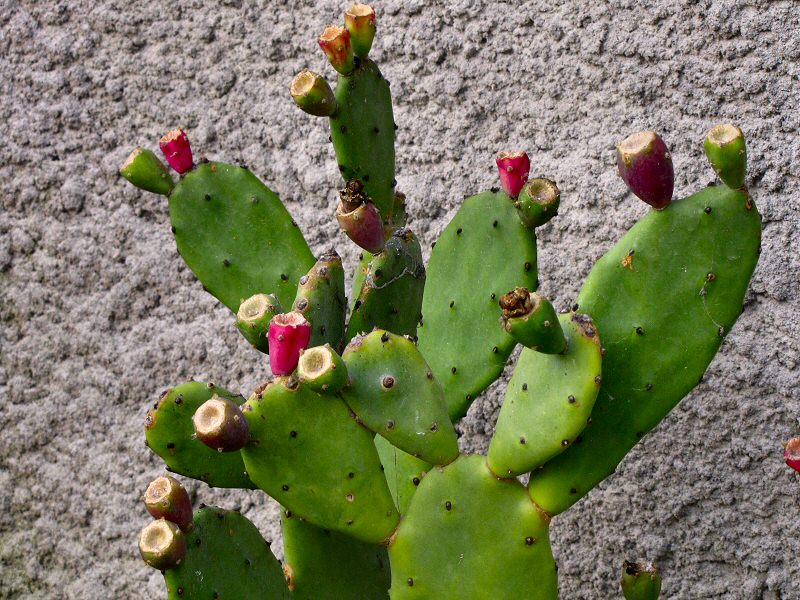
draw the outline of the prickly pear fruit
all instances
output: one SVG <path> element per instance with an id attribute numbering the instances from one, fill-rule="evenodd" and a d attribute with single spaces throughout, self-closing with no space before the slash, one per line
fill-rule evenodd
<path id="1" fill-rule="evenodd" d="M 192 418 L 197 409 L 206 401 L 215 395 L 229 399 L 238 404 L 244 402 L 244 398 L 213 384 L 193 381 L 169 389 L 148 413 L 145 423 L 146 440 L 149 447 L 162 458 L 170 470 L 179 474 L 203 481 L 213 487 L 238 488 L 254 488 L 246 474 L 240 453 L 220 453 L 208 447 L 196 438 Z"/>
<path id="2" fill-rule="evenodd" d="M 621 579 L 621 586 L 626 600 L 657 600 L 660 594 L 662 583 L 661 575 L 656 566 L 652 563 L 640 561 L 630 562 L 624 560 Z"/>
<path id="3" fill-rule="evenodd" d="M 507 195 L 512 198 L 517 198 L 520 192 L 527 181 L 530 169 L 530 161 L 526 152 L 502 152 L 498 154 L 496 161 L 498 167 L 501 186 Z"/>
<path id="4" fill-rule="evenodd" d="M 374 441 L 379 454 L 385 477 L 394 501 L 401 515 L 405 515 L 414 493 L 425 475 L 432 469 L 433 465 L 415 457 L 397 448 L 380 435 L 376 435 Z"/>
<path id="5" fill-rule="evenodd" d="M 249 428 L 238 405 L 229 399 L 215 395 L 200 406 L 193 416 L 193 424 L 197 438 L 207 446 L 220 452 L 232 452 L 240 450 L 249 441 Z"/>
<path id="6" fill-rule="evenodd" d="M 521 344 L 535 351 L 547 354 L 557 354 L 563 352 L 566 347 L 566 339 L 562 330 L 554 308 L 547 298 L 537 293 L 531 293 L 525 288 L 517 288 L 500 298 L 500 306 L 502 310 L 502 324 L 505 330 Z"/>
<path id="7" fill-rule="evenodd" d="M 518 285 L 534 291 L 538 288 L 535 233 L 523 225 L 512 202 L 505 193 L 486 192 L 466 199 L 458 212 L 445 229 L 433 249 L 429 263 L 422 307 L 423 320 L 418 330 L 419 348 L 445 392 L 450 418 L 454 420 L 464 416 L 472 401 L 500 375 L 516 343 L 513 337 L 497 324 L 502 313 L 498 304 L 501 295 Z"/>
<path id="8" fill-rule="evenodd" d="M 447 464 L 458 456 L 457 436 L 448 416 L 442 388 L 413 342 L 407 338 L 382 330 L 375 330 L 369 334 L 354 338 L 344 351 L 343 358 L 347 366 L 350 383 L 342 392 L 344 400 L 365 426 L 384 437 L 396 447 L 425 461 L 436 464 Z"/>
<path id="9" fill-rule="evenodd" d="M 301 353 L 298 365 L 298 377 L 300 382 L 319 394 L 337 394 L 348 382 L 347 368 L 342 358 L 328 345 L 313 347 L 305 350 Z"/>
<path id="10" fill-rule="evenodd" d="M 492 471 L 500 477 L 514 477 L 536 469 L 581 439 L 579 435 L 586 426 L 596 400 L 601 383 L 601 347 L 599 335 L 590 318 L 585 315 L 570 313 L 560 316 L 559 332 L 562 337 L 566 334 L 568 341 L 566 352 L 559 354 L 544 354 L 524 348 L 507 389 L 488 454 L 488 464 Z"/>
<path id="11" fill-rule="evenodd" d="M 351 314 L 346 337 L 350 339 L 360 333 L 369 332 L 377 327 L 402 335 L 415 336 L 419 320 L 426 275 L 419 241 L 412 231 L 404 228 L 396 231 L 386 243 L 384 249 L 359 266 L 361 270 L 354 281 L 354 288 L 358 292 Z"/>
<path id="12" fill-rule="evenodd" d="M 560 192 L 555 182 L 542 178 L 537 178 L 527 182 L 521 191 L 515 205 L 521 220 L 529 228 L 539 227 L 545 224 L 557 214 L 560 203 Z"/>
<path id="13" fill-rule="evenodd" d="M 312 326 L 311 335 L 308 346 L 318 346 L 328 343 L 340 350 L 344 346 L 345 323 L 347 307 L 345 292 L 344 272 L 341 259 L 335 251 L 321 256 L 309 272 L 300 279 L 293 309 L 303 315 Z"/>
<path id="14" fill-rule="evenodd" d="M 800 473 L 800 438 L 791 438 L 784 446 L 784 458 L 787 465 L 796 471 Z"/>
<path id="15" fill-rule="evenodd" d="M 354 179 L 348 181 L 344 189 L 340 190 L 340 202 L 335 214 L 340 227 L 350 239 L 360 247 L 374 254 L 382 249 L 384 242 L 384 227 L 380 213 L 369 197 L 364 194 L 362 181 Z"/>
<path id="16" fill-rule="evenodd" d="M 345 25 L 350 35 L 350 39 L 353 50 L 356 56 L 366 58 L 371 48 L 374 38 L 376 30 L 376 15 L 374 9 L 370 6 L 365 4 L 355 3 L 345 13 Z"/>
<path id="17" fill-rule="evenodd" d="M 626 453 L 698 383 L 724 338 L 741 313 L 745 294 L 759 254 L 761 224 L 758 212 L 749 194 L 719 186 L 707 188 L 660 211 L 652 211 L 629 230 L 619 243 L 595 264 L 577 300 L 580 311 L 590 315 L 601 333 L 606 351 L 603 360 L 603 384 L 591 416 L 592 421 L 581 435 L 583 439 L 530 475 L 531 497 L 550 514 L 557 514 L 572 505 L 613 472 Z"/>
<path id="18" fill-rule="evenodd" d="M 270 366 L 273 374 L 277 376 L 290 375 L 297 366 L 301 352 L 308 346 L 311 335 L 311 325 L 299 311 L 275 315 L 271 320 L 268 334 L 270 361 Z"/>
<path id="19" fill-rule="evenodd" d="M 179 253 L 207 290 L 234 312 L 238 311 L 242 300 L 267 291 L 274 294 L 283 306 L 290 306 L 295 296 L 298 280 L 314 265 L 314 258 L 296 223 L 276 195 L 246 168 L 223 163 L 210 162 L 198 165 L 184 176 L 169 196 L 170 218 Z"/>
<path id="20" fill-rule="evenodd" d="M 294 600 L 387 600 L 390 581 L 389 560 L 386 548 L 382 545 L 366 543 L 343 534 L 314 526 L 289 511 L 283 510 L 281 516 L 285 560 L 284 572 Z"/>
<path id="21" fill-rule="evenodd" d="M 290 92 L 295 104 L 305 112 L 315 116 L 330 116 L 336 111 L 336 101 L 332 90 L 326 80 L 315 72 L 305 69 L 293 78 L 290 88 Z"/>
<path id="22" fill-rule="evenodd" d="M 274 294 L 257 294 L 242 302 L 237 313 L 237 327 L 244 337 L 253 347 L 262 352 L 268 354 L 269 350 L 268 335 L 269 325 L 273 317 L 282 312 L 280 302 Z"/>
<path id="23" fill-rule="evenodd" d="M 149 524 L 142 530 L 139 540 L 139 549 L 142 559 L 151 567 L 164 571 L 178 566 L 185 559 L 187 548 L 186 537 L 177 524 L 162 518 Z"/>
<path id="24" fill-rule="evenodd" d="M 268 600 L 293 600 L 284 579 L 280 562 L 275 558 L 270 549 L 270 543 L 264 540 L 257 528 L 247 519 L 237 512 L 211 507 L 202 507 L 194 514 L 194 527 L 186 534 L 187 551 L 185 557 L 178 566 L 165 570 L 164 575 L 169 600 L 205 599 Z"/>
<path id="25" fill-rule="evenodd" d="M 167 169 L 152 151 L 143 148 L 137 147 L 129 156 L 123 164 L 119 171 L 122 176 L 135 186 L 146 191 L 168 196 L 174 187 L 174 182 Z"/>
<path id="26" fill-rule="evenodd" d="M 706 155 L 714 170 L 726 186 L 732 189 L 741 189 L 744 185 L 746 170 L 746 141 L 740 128 L 730 124 L 723 124 L 714 127 L 710 130 L 704 143 Z"/>
<path id="27" fill-rule="evenodd" d="M 320 395 L 293 378 L 279 377 L 252 395 L 243 410 L 251 430 L 251 442 L 241 451 L 250 479 L 287 509 L 317 526 L 342 532 L 366 542 L 379 543 L 390 536 L 399 519 L 383 474 L 371 432 L 357 422 L 344 402 L 339 398 Z"/>
<path id="28" fill-rule="evenodd" d="M 548 519 L 526 496 L 524 488 L 515 480 L 498 480 L 487 467 L 483 456 L 462 456 L 446 467 L 435 467 L 421 482 L 389 548 L 392 579 L 391 600 L 432 599 L 440 600 L 497 599 L 557 600 L 557 577 L 548 537 Z"/>
<path id="29" fill-rule="evenodd" d="M 336 71 L 343 75 L 348 75 L 355 69 L 354 53 L 350 38 L 350 34 L 348 30 L 343 27 L 334 25 L 329 25 L 324 30 L 318 41 L 320 47 L 323 51 L 331 64 Z"/>
<path id="30" fill-rule="evenodd" d="M 653 131 L 642 131 L 625 138 L 617 147 L 617 162 L 619 174 L 630 190 L 643 201 L 657 209 L 663 209 L 671 202 L 674 185 L 674 174 L 671 154 L 661 137 Z"/>
<path id="31" fill-rule="evenodd" d="M 191 501 L 187 492 L 177 479 L 169 475 L 162 475 L 149 484 L 143 497 L 143 501 L 149 513 L 155 519 L 164 519 L 176 524 L 181 530 L 185 530 L 192 524 L 192 508 Z"/>
<path id="32" fill-rule="evenodd" d="M 163 136 L 159 142 L 160 148 L 170 166 L 177 172 L 182 175 L 191 169 L 194 165 L 191 147 L 187 136 L 184 130 L 178 128 L 170 131 Z"/>

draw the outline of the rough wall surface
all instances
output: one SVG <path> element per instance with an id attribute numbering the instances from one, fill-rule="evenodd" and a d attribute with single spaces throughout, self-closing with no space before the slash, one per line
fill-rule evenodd
<path id="1" fill-rule="evenodd" d="M 138 497 L 162 465 L 142 444 L 143 414 L 163 388 L 194 376 L 248 392 L 269 374 L 265 363 L 236 332 L 225 309 L 204 292 L 174 251 L 164 199 L 135 190 L 115 175 L 128 150 L 142 142 L 155 149 L 159 135 L 178 123 L 188 128 L 198 154 L 244 162 L 282 196 L 317 252 L 336 246 L 353 266 L 355 252 L 331 219 L 338 176 L 324 123 L 296 111 L 286 91 L 293 74 L 305 66 L 333 75 L 315 44 L 316 34 L 344 8 L 344 2 L 157 2 L 99 1 L 45 2 L 0 0 L 0 329 L 0 598 L 163 598 L 161 577 L 138 560 L 135 537 L 147 519 Z M 553 541 L 559 564 L 562 599 L 618 598 L 617 570 L 624 557 L 648 557 L 663 567 L 665 598 L 800 599 L 799 481 L 781 464 L 779 443 L 798 431 L 800 336 L 796 296 L 800 249 L 797 212 L 800 193 L 800 6 L 797 2 L 653 0 L 545 1 L 510 3 L 458 0 L 447 2 L 379 1 L 380 32 L 375 51 L 395 94 L 400 188 L 408 194 L 412 224 L 428 247 L 466 194 L 495 185 L 494 152 L 525 147 L 533 156 L 534 172 L 558 180 L 562 190 L 562 214 L 542 230 L 540 268 L 544 292 L 562 302 L 572 300 L 593 263 L 647 208 L 627 194 L 614 169 L 614 142 L 638 128 L 657 128 L 674 150 L 677 194 L 686 194 L 713 179 L 702 155 L 701 139 L 709 126 L 726 119 L 741 124 L 749 138 L 749 183 L 764 217 L 763 253 L 744 312 L 701 385 L 620 465 L 619 472 L 553 525 Z M 242 510 L 276 540 L 276 507 L 259 492 L 220 492 L 192 485 L 200 500 Z M 475 405 L 462 425 L 465 450 L 485 450 L 498 412 L 498 385 Z"/>

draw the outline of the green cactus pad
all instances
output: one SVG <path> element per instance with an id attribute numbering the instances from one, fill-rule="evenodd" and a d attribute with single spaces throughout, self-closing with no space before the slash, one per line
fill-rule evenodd
<path id="1" fill-rule="evenodd" d="M 419 320 L 426 275 L 419 242 L 415 235 L 409 229 L 400 229 L 387 241 L 383 250 L 371 258 L 362 274 L 364 279 L 357 274 L 355 283 L 361 282 L 357 299 L 353 305 L 346 338 L 351 339 L 357 334 L 371 331 L 376 327 L 401 335 L 415 336 Z"/>
<path id="2" fill-rule="evenodd" d="M 387 599 L 390 582 L 390 569 L 387 551 L 384 546 L 366 543 L 343 534 L 319 528 L 284 510 L 281 518 L 285 559 L 284 571 L 294 600 L 383 600 Z"/>
<path id="3" fill-rule="evenodd" d="M 584 315 L 572 313 L 560 315 L 559 320 L 568 341 L 566 354 L 544 354 L 527 349 L 523 350 L 508 387 L 488 453 L 488 466 L 500 477 L 515 477 L 539 467 L 571 445 L 585 427 L 595 402 L 601 382 L 601 349 L 599 336 L 590 319 Z"/>
<path id="4" fill-rule="evenodd" d="M 206 289 L 235 313 L 242 300 L 258 293 L 275 293 L 283 306 L 290 306 L 294 298 L 298 281 L 314 264 L 314 258 L 298 227 L 277 196 L 247 169 L 229 164 L 213 162 L 199 165 L 184 176 L 169 197 L 170 217 L 179 252 Z"/>
<path id="5" fill-rule="evenodd" d="M 501 310 L 498 305 L 500 296 L 517 287 L 525 287 L 534 292 L 537 287 L 536 239 L 534 233 L 521 223 L 512 200 L 503 193 L 486 192 L 467 199 L 435 245 L 428 266 L 428 276 L 422 306 L 423 322 L 418 331 L 420 349 L 437 378 L 443 385 L 450 416 L 453 420 L 463 417 L 473 400 L 500 375 L 515 345 L 515 341 L 500 325 Z"/>
<path id="6" fill-rule="evenodd" d="M 389 85 L 374 62 L 364 58 L 353 72 L 345 76 L 340 76 L 334 93 L 337 104 L 337 110 L 330 119 L 331 137 L 340 171 L 345 181 L 358 178 L 364 185 L 364 190 L 376 206 L 385 222 L 390 222 L 394 199 L 395 175 L 395 130 Z"/>
<path id="7" fill-rule="evenodd" d="M 148 446 L 161 457 L 172 472 L 203 481 L 212 487 L 239 488 L 251 489 L 255 487 L 247 477 L 241 456 L 238 452 L 221 453 L 210 448 L 196 438 L 192 418 L 197 409 L 214 395 L 229 399 L 240 406 L 245 399 L 213 384 L 191 381 L 169 390 L 147 414 L 145 425 L 145 431 Z"/>
<path id="8" fill-rule="evenodd" d="M 250 425 L 251 441 L 241 452 L 248 474 L 254 483 L 289 510 L 317 526 L 343 532 L 367 542 L 381 542 L 390 535 L 397 524 L 398 516 L 381 469 L 380 461 L 369 431 L 353 419 L 347 406 L 338 398 L 319 395 L 291 378 L 280 377 L 252 395 L 242 409 Z"/>
<path id="9" fill-rule="evenodd" d="M 255 526 L 239 513 L 211 507 L 204 507 L 195 512 L 193 529 L 187 534 L 187 555 L 178 566 L 164 572 L 169 600 L 227 598 L 239 600 L 291 600 L 291 595 L 286 584 L 280 562 L 273 555 L 269 546 Z"/>
<path id="10" fill-rule="evenodd" d="M 381 330 L 376 330 L 369 334 L 353 338 L 343 354 L 351 384 L 342 390 L 343 398 L 364 425 L 384 437 L 395 446 L 416 457 L 434 464 L 447 464 L 458 456 L 457 436 L 448 416 L 441 385 L 436 380 L 416 346 L 410 339 Z"/>
<path id="11" fill-rule="evenodd" d="M 341 259 L 335 252 L 322 256 L 305 276 L 300 278 L 293 309 L 302 313 L 312 326 L 309 347 L 329 344 L 339 351 L 344 343 L 345 321 L 347 306 L 345 294 L 344 273 Z"/>
<path id="12" fill-rule="evenodd" d="M 466 456 L 443 468 L 434 468 L 421 483 L 389 547 L 392 575 L 391 600 L 468 600 L 499 599 L 553 600 L 557 598 L 557 577 L 548 537 L 548 522 L 527 496 L 524 487 L 515 480 L 499 480 L 488 470 L 483 456 Z"/>
<path id="13" fill-rule="evenodd" d="M 401 515 L 406 513 L 412 497 L 424 476 L 433 468 L 431 464 L 414 457 L 395 447 L 380 435 L 376 435 L 374 439 L 384 470 L 384 474 L 394 501 Z"/>
<path id="14" fill-rule="evenodd" d="M 578 299 L 579 310 L 591 315 L 604 340 L 603 384 L 592 414 L 592 423 L 582 432 L 583 443 L 576 444 L 531 475 L 530 488 L 532 498 L 550 514 L 561 513 L 613 472 L 626 453 L 672 409 L 698 382 L 742 310 L 743 299 L 758 258 L 761 230 L 759 214 L 748 194 L 720 186 L 709 188 L 644 217 L 593 268 Z"/>

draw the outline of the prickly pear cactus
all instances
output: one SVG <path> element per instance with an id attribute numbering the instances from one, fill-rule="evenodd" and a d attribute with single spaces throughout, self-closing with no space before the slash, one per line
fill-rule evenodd
<path id="1" fill-rule="evenodd" d="M 147 564 L 164 572 L 169 598 L 246 598 L 444 600 L 500 598 L 557 599 L 557 571 L 549 543 L 549 522 L 611 474 L 627 452 L 695 386 L 740 313 L 760 248 L 760 217 L 746 186 L 745 135 L 733 124 L 713 127 L 703 147 L 722 184 L 675 201 L 672 153 L 656 131 L 635 132 L 617 147 L 617 169 L 632 193 L 653 208 L 596 264 L 571 310 L 557 316 L 551 301 L 538 293 L 536 228 L 545 226 L 562 204 L 557 183 L 533 173 L 526 152 L 501 152 L 496 160 L 501 188 L 467 198 L 435 244 L 427 268 L 416 236 L 406 226 L 406 197 L 395 189 L 395 126 L 388 83 L 369 53 L 377 27 L 374 9 L 357 3 L 345 13 L 345 25 L 327 27 L 318 42 L 339 77 L 335 92 L 320 75 L 304 69 L 290 85 L 291 98 L 308 114 L 328 117 L 341 180 L 330 184 L 340 199 L 330 212 L 341 228 L 340 242 L 357 244 L 362 250 L 347 303 L 343 262 L 335 252 L 314 258 L 298 227 L 275 194 L 243 166 L 195 161 L 186 131 L 173 129 L 159 141 L 165 160 L 180 177 L 177 183 L 153 151 L 138 147 L 121 167 L 121 176 L 142 189 L 167 196 L 178 250 L 209 292 L 238 314 L 231 321 L 269 364 L 273 377 L 245 399 L 212 384 L 190 382 L 169 390 L 147 414 L 146 440 L 171 471 L 219 487 L 259 488 L 282 505 L 285 583 L 276 560 L 254 526 L 238 513 L 202 507 L 191 519 L 191 500 L 178 479 L 166 475 L 151 483 L 143 499 L 154 520 L 140 534 L 140 553 Z M 519 342 L 521 346 L 487 456 L 459 454 L 457 422 L 476 398 L 500 376 Z M 621 583 L 626 598 L 657 598 L 662 583 L 656 568 L 626 562 Z M 786 462 L 800 470 L 800 440 L 786 445 Z M 530 473 L 527 489 L 517 478 Z"/>

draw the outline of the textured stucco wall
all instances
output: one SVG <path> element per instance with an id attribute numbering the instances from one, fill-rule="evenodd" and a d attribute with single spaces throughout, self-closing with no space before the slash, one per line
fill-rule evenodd
<path id="1" fill-rule="evenodd" d="M 344 3 L 105 1 L 44 2 L 0 0 L 0 588 L 2 598 L 161 598 L 161 576 L 140 563 L 134 539 L 147 519 L 137 497 L 162 466 L 142 443 L 142 418 L 162 388 L 194 376 L 247 392 L 268 375 L 266 364 L 236 333 L 225 310 L 203 291 L 175 252 L 163 198 L 139 192 L 116 177 L 116 168 L 136 143 L 155 145 L 159 135 L 176 123 L 188 127 L 198 154 L 245 162 L 282 196 L 317 252 L 336 246 L 352 265 L 355 253 L 331 219 L 337 174 L 324 123 L 294 109 L 286 89 L 294 73 L 308 66 L 332 75 L 315 43 L 316 34 L 344 8 Z M 623 557 L 646 556 L 663 567 L 666 598 L 800 599 L 799 481 L 781 464 L 779 442 L 799 431 L 797 282 L 798 256 L 800 2 L 637 0 L 507 3 L 458 0 L 449 3 L 380 1 L 380 36 L 375 53 L 392 85 L 398 125 L 398 186 L 408 194 L 413 226 L 428 247 L 465 195 L 494 185 L 493 153 L 514 146 L 531 151 L 535 172 L 558 180 L 563 194 L 561 215 L 540 232 L 542 290 L 559 301 L 572 300 L 593 263 L 646 209 L 626 194 L 613 166 L 613 144 L 625 134 L 644 127 L 660 130 L 674 151 L 678 194 L 688 193 L 712 179 L 700 146 L 706 128 L 725 119 L 742 124 L 750 141 L 749 181 L 764 218 L 763 253 L 742 315 L 701 385 L 620 465 L 619 472 L 552 526 L 563 599 L 617 598 L 617 569 Z M 241 509 L 274 539 L 275 506 L 259 492 L 219 492 L 192 485 L 201 501 Z M 498 408 L 498 386 L 476 403 L 463 424 L 465 449 L 486 449 Z"/>

